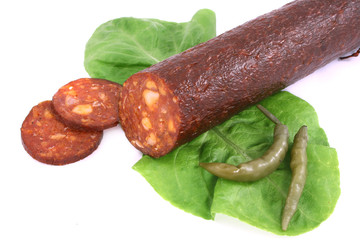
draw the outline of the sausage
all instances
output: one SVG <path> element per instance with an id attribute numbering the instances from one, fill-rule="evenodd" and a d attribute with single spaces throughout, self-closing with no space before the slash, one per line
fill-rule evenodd
<path id="1" fill-rule="evenodd" d="M 360 46 L 360 32 L 357 26 L 360 26 L 360 0 L 298 0 L 287 4 L 280 8 L 243 24 L 212 39 L 174 56 L 133 75 L 124 83 L 119 105 L 120 123 L 129 141 L 140 151 L 153 157 L 160 157 L 224 121 L 245 108 L 256 103 L 308 75 L 333 60 Z"/>
<path id="2" fill-rule="evenodd" d="M 54 95 L 52 101 L 54 109 L 61 121 L 72 128 L 94 130 L 100 131 L 115 126 L 119 123 L 118 105 L 119 101 L 120 93 L 122 86 L 117 83 L 102 79 L 86 78 L 80 78 L 69 83 L 61 87 Z"/>
<path id="3" fill-rule="evenodd" d="M 54 113 L 51 101 L 44 101 L 33 107 L 23 122 L 21 129 L 21 136 L 23 145 L 26 151 L 35 159 L 43 163 L 54 165 L 62 165 L 72 163 L 82 159 L 86 157 L 96 150 L 101 141 L 103 135 L 103 131 L 82 131 L 71 129 L 58 120 Z"/>

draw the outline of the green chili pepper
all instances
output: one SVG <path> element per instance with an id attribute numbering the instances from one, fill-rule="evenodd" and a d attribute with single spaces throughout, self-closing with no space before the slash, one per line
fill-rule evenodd
<path id="1" fill-rule="evenodd" d="M 273 143 L 267 151 L 261 157 L 248 162 L 242 163 L 237 166 L 225 163 L 200 163 L 200 166 L 216 176 L 226 179 L 235 181 L 244 182 L 255 181 L 265 177 L 275 171 L 285 157 L 286 153 L 288 149 L 288 141 L 289 135 L 287 126 L 283 124 L 272 114 L 266 109 L 260 105 L 256 106 L 271 120 L 276 124 L 274 131 L 274 139 Z"/>
<path id="2" fill-rule="evenodd" d="M 291 157 L 290 166 L 292 173 L 292 177 L 285 205 L 283 210 L 282 217 L 282 230 L 286 231 L 291 219 L 296 211 L 298 203 L 303 191 L 304 186 L 306 181 L 307 173 L 307 155 L 306 151 L 308 138 L 306 126 L 302 126 L 296 135 L 295 134 L 294 143 L 291 152 Z"/>

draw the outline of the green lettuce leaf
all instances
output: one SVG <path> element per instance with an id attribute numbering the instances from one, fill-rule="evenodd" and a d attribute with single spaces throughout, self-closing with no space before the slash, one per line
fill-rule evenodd
<path id="1" fill-rule="evenodd" d="M 290 128 L 290 149 L 294 135 L 302 125 L 307 125 L 309 134 L 308 161 L 308 179 L 297 211 L 286 232 L 281 231 L 281 214 L 290 182 L 291 174 L 289 163 L 290 159 L 288 155 L 276 171 L 264 179 L 251 183 L 241 183 L 218 179 L 198 166 L 199 162 L 227 162 L 233 164 L 238 164 L 261 156 L 273 142 L 273 136 L 274 124 L 269 120 L 254 106 L 241 112 L 222 124 L 208 131 L 192 141 L 181 146 L 165 156 L 156 160 L 146 155 L 132 167 L 141 174 L 142 174 L 155 190 L 166 200 L 183 210 L 206 219 L 214 219 L 215 213 L 223 213 L 239 219 L 262 229 L 278 234 L 297 235 L 312 230 L 331 215 L 340 194 L 340 181 L 337 156 L 335 149 L 330 148 L 324 130 L 320 128 L 315 110 L 305 101 L 287 92 L 283 91 L 262 101 L 261 104 L 269 110 Z"/>
<path id="2" fill-rule="evenodd" d="M 201 9 L 192 17 L 191 21 L 182 23 L 169 22 L 156 19 L 143 19 L 128 17 L 120 18 L 109 21 L 99 26 L 88 41 L 86 45 L 84 64 L 86 70 L 91 77 L 107 79 L 121 84 L 129 77 L 133 74 L 178 53 L 185 51 L 189 48 L 206 41 L 216 36 L 216 21 L 214 12 L 207 9 Z"/>

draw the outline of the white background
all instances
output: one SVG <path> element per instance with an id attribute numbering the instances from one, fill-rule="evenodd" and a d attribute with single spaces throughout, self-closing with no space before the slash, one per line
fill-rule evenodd
<path id="1" fill-rule="evenodd" d="M 50 166 L 35 161 L 26 153 L 21 144 L 20 129 L 22 122 L 32 107 L 42 101 L 49 100 L 58 88 L 72 80 L 88 76 L 83 66 L 84 45 L 97 27 L 108 20 L 126 16 L 153 18 L 178 22 L 189 21 L 194 13 L 201 8 L 210 8 L 217 14 L 217 34 L 221 33 L 265 13 L 282 6 L 287 0 L 217 1 L 159 1 L 155 0 L 141 1 L 132 0 L 100 1 L 37 1 L 14 1 L 0 2 L 0 111 L 0 239 L 53 239 L 133 239 L 137 238 L 172 239 L 260 239 L 285 239 L 291 237 L 281 237 L 258 229 L 240 221 L 223 215 L 217 215 L 215 221 L 208 221 L 179 210 L 161 198 L 141 176 L 131 168 L 142 155 L 127 142 L 120 126 L 105 131 L 104 138 L 98 150 L 84 160 L 65 166 Z M 360 81 L 360 57 L 342 61 L 336 60 L 308 77 L 286 89 L 309 102 L 317 111 L 321 126 L 325 129 L 331 146 L 337 149 L 341 176 L 341 195 L 333 214 L 316 229 L 292 239 L 325 239 L 331 237 L 358 236 L 358 218 L 360 211 L 358 194 L 360 161 L 358 152 L 360 135 L 358 115 Z"/>

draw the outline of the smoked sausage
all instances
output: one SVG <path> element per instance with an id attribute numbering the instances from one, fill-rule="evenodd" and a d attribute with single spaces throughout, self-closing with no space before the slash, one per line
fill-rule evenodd
<path id="1" fill-rule="evenodd" d="M 121 88 L 122 88 L 120 84 L 103 79 L 87 78 L 79 78 L 81 79 L 74 80 L 63 86 L 54 94 L 52 101 L 55 111 L 62 122 L 71 127 L 76 129 L 95 130 L 100 131 L 117 125 L 119 122 L 118 106 Z"/>
<path id="2" fill-rule="evenodd" d="M 360 0 L 297 0 L 224 33 L 208 41 L 167 59 L 131 76 L 124 84 L 119 104 L 120 123 L 129 141 L 140 151 L 153 157 L 160 157 L 224 121 L 245 108 L 254 104 L 306 76 L 333 60 L 359 47 L 360 43 Z"/>
<path id="3" fill-rule="evenodd" d="M 103 131 L 81 131 L 72 129 L 65 125 L 60 121 L 59 121 L 54 112 L 51 101 L 44 101 L 33 107 L 23 122 L 21 129 L 21 136 L 23 145 L 26 151 L 35 159 L 43 163 L 54 165 L 63 165 L 75 162 L 86 157 L 96 150 L 100 143 L 103 135 Z"/>

